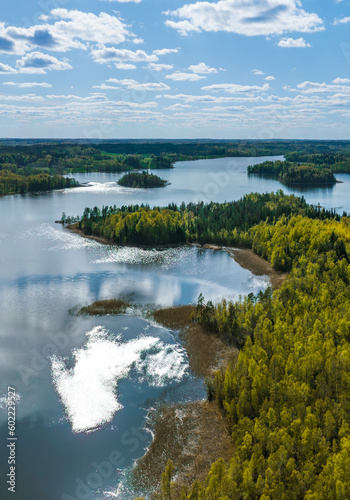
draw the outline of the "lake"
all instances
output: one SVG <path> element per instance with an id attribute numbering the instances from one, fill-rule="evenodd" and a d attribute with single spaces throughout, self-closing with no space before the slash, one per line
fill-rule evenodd
<path id="1" fill-rule="evenodd" d="M 151 435 L 144 430 L 148 410 L 161 403 L 196 400 L 205 397 L 203 381 L 190 372 L 186 353 L 176 333 L 146 320 L 139 314 L 92 318 L 76 317 L 73 311 L 96 300 L 126 295 L 136 304 L 166 306 L 195 303 L 200 293 L 215 302 L 224 297 L 237 299 L 240 294 L 255 293 L 269 285 L 269 278 L 255 276 L 238 265 L 227 253 L 194 247 L 173 248 L 161 250 L 109 247 L 73 234 L 54 222 L 64 212 L 68 215 L 81 215 L 86 206 L 147 204 L 161 206 L 171 202 L 212 201 L 220 202 L 235 200 L 250 192 L 284 191 L 304 196 L 308 202 L 350 212 L 349 186 L 350 178 L 347 174 L 335 176 L 342 181 L 330 188 L 293 189 L 273 180 L 247 175 L 247 166 L 274 158 L 236 158 L 179 162 L 174 169 L 155 172 L 172 184 L 162 189 L 141 190 L 121 187 L 115 183 L 122 174 L 74 174 L 85 187 L 34 195 L 0 197 L 0 301 L 1 321 L 0 344 L 0 471 L 8 471 L 7 424 L 6 394 L 9 385 L 17 391 L 16 465 L 17 479 L 16 498 L 20 500 L 133 499 L 133 494 L 128 485 L 128 472 L 134 461 L 142 455 L 151 442 Z M 6 479 L 1 476 L 0 498 L 13 498 L 7 491 Z"/>

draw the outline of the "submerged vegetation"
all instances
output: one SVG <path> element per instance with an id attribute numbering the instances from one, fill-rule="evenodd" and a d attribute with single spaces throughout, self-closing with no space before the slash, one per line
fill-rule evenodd
<path id="1" fill-rule="evenodd" d="M 288 161 L 267 161 L 260 164 L 248 166 L 248 174 L 258 174 L 271 176 L 286 184 L 334 184 L 336 180 L 332 171 L 327 166 L 308 163 L 299 164 Z"/>
<path id="2" fill-rule="evenodd" d="M 140 188 L 153 188 L 164 187 L 169 183 L 163 179 L 156 175 L 145 172 L 140 173 L 136 172 L 128 173 L 123 176 L 118 180 L 118 184 L 125 187 Z"/>
<path id="3" fill-rule="evenodd" d="M 131 305 L 132 304 L 122 297 L 117 299 L 109 299 L 97 301 L 87 306 L 82 307 L 78 312 L 78 315 L 85 316 L 94 316 L 113 315 L 124 314 Z"/>

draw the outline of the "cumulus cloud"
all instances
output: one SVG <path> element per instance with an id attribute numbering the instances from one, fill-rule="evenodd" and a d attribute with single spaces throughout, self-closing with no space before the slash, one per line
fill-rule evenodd
<path id="1" fill-rule="evenodd" d="M 316 13 L 308 13 L 302 8 L 300 0 L 262 0 L 258 2 L 251 0 L 234 1 L 230 0 L 220 0 L 215 3 L 204 1 L 187 4 L 174 11 L 167 11 L 166 14 L 182 20 L 178 21 L 167 20 L 166 24 L 170 27 L 176 29 L 183 35 L 193 32 L 205 31 L 212 32 L 225 31 L 248 36 L 265 35 L 278 35 L 290 32 L 312 32 L 324 29 L 322 20 Z"/>
<path id="2" fill-rule="evenodd" d="M 269 84 L 265 84 L 262 86 L 251 86 L 247 85 L 229 84 L 213 84 L 215 85 L 206 86 L 202 87 L 202 90 L 217 91 L 221 90 L 230 93 L 248 93 L 252 92 L 254 93 L 259 92 L 263 92 L 269 90 Z"/>
<path id="3" fill-rule="evenodd" d="M 334 92 L 342 93 L 346 93 L 346 94 L 350 93 L 350 86 L 334 84 L 319 83 L 315 82 L 306 81 L 296 86 L 298 90 L 305 94 L 322 93 L 336 93 Z M 295 89 L 291 89 L 289 90 L 295 91 Z"/>
<path id="4" fill-rule="evenodd" d="M 16 69 L 15 69 L 10 66 L 6 64 L 0 63 L 0 74 L 3 73 L 3 74 L 10 73 L 15 73 L 17 72 Z"/>
<path id="5" fill-rule="evenodd" d="M 88 50 L 91 43 L 100 45 L 111 44 L 116 45 L 126 41 L 133 41 L 140 42 L 121 19 L 115 16 L 102 12 L 98 15 L 77 10 L 69 10 L 61 8 L 51 10 L 50 16 L 40 16 L 44 23 L 25 28 L 13 26 L 7 26 L 0 22 L 0 52 L 9 52 L 21 55 L 36 48 L 40 48 L 53 51 L 67 51 L 71 49 L 77 49 Z"/>
<path id="6" fill-rule="evenodd" d="M 214 68 L 209 66 L 202 62 L 197 65 L 191 65 L 189 68 L 189 70 L 193 71 L 195 73 L 200 74 L 204 74 L 217 73 L 217 70 Z"/>
<path id="7" fill-rule="evenodd" d="M 174 65 L 170 64 L 151 63 L 150 62 L 147 66 L 147 69 L 149 69 L 153 71 L 164 71 L 173 69 Z"/>
<path id="8" fill-rule="evenodd" d="M 333 84 L 346 84 L 350 83 L 350 79 L 344 78 L 337 78 L 332 81 Z"/>
<path id="9" fill-rule="evenodd" d="M 277 79 L 273 76 L 271 75 L 266 77 L 265 76 L 264 80 L 268 81 L 272 81 Z"/>
<path id="10" fill-rule="evenodd" d="M 206 77 L 193 73 L 176 72 L 165 76 L 166 79 L 170 79 L 174 81 L 197 81 L 202 79 Z"/>
<path id="11" fill-rule="evenodd" d="M 149 82 L 141 83 L 135 80 L 131 79 L 121 79 L 121 80 L 114 78 L 110 78 L 103 84 L 94 88 L 107 89 L 115 89 L 119 88 L 118 85 L 125 87 L 128 89 L 133 90 L 144 91 L 142 90 L 150 91 L 154 91 L 169 90 L 170 88 L 169 86 L 163 83 L 153 82 Z M 116 85 L 110 85 L 114 83 Z"/>
<path id="12" fill-rule="evenodd" d="M 132 70 L 137 69 L 137 66 L 133 64 L 121 62 L 118 62 L 114 63 L 114 65 L 117 69 L 126 70 Z"/>
<path id="13" fill-rule="evenodd" d="M 335 19 L 334 21 L 334 25 L 342 24 L 346 24 L 350 22 L 350 17 L 346 17 L 339 19 Z"/>
<path id="14" fill-rule="evenodd" d="M 278 46 L 284 48 L 306 48 L 311 47 L 310 43 L 308 43 L 301 37 L 297 39 L 289 38 L 285 38 L 281 39 L 278 43 Z"/>
<path id="15" fill-rule="evenodd" d="M 58 60 L 56 57 L 36 51 L 28 54 L 23 57 L 19 60 L 17 60 L 16 65 L 20 73 L 29 73 L 44 74 L 48 71 L 55 70 L 65 70 L 72 69 L 72 66 L 65 60 Z"/>
<path id="16" fill-rule="evenodd" d="M 158 56 L 166 55 L 172 53 L 178 53 L 180 49 L 178 48 L 172 49 L 166 48 L 162 48 L 164 49 L 158 49 L 153 51 L 153 55 L 154 54 Z"/>
<path id="17" fill-rule="evenodd" d="M 263 71 L 257 69 L 253 69 L 252 72 L 256 75 L 257 75 L 261 76 L 265 74 Z"/>
<path id="18" fill-rule="evenodd" d="M 95 62 L 102 64 L 106 63 L 127 61 L 138 62 L 142 61 L 151 62 L 158 61 L 158 57 L 154 54 L 148 54 L 142 50 L 133 51 L 128 49 L 116 49 L 115 47 L 107 48 L 109 47 L 104 47 L 98 49 L 92 50 L 91 54 Z"/>

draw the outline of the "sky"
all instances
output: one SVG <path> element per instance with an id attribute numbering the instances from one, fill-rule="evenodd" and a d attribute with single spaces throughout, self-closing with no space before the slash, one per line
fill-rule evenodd
<path id="1" fill-rule="evenodd" d="M 121 138 L 306 139 L 350 139 L 350 0 L 220 0 L 216 1 L 152 0 L 3 0 L 0 9 L 0 138 L 63 138 L 104 139 Z"/>

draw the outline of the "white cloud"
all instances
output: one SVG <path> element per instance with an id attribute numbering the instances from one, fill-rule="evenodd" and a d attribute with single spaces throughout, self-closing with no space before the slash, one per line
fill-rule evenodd
<path id="1" fill-rule="evenodd" d="M 262 71 L 257 69 L 253 69 L 252 72 L 256 75 L 263 75 L 266 74 Z"/>
<path id="2" fill-rule="evenodd" d="M 346 24 L 350 22 L 350 17 L 346 17 L 339 19 L 335 19 L 334 21 L 334 25 L 342 24 Z"/>
<path id="3" fill-rule="evenodd" d="M 200 74 L 204 74 L 217 73 L 217 70 L 214 68 L 209 66 L 202 62 L 197 65 L 191 65 L 189 68 L 189 70 L 193 71 L 195 73 Z"/>
<path id="4" fill-rule="evenodd" d="M 158 56 L 166 55 L 172 53 L 178 53 L 180 49 L 178 48 L 172 49 L 166 48 L 162 48 L 164 49 L 158 49 L 153 51 L 153 55 L 154 54 Z"/>
<path id="5" fill-rule="evenodd" d="M 316 13 L 309 13 L 302 9 L 300 0 L 267 0 L 259 1 L 245 0 L 241 1 L 233 0 L 220 0 L 216 2 L 199 1 L 192 4 L 187 4 L 174 11 L 167 11 L 166 14 L 183 20 L 177 21 L 167 20 L 166 25 L 178 30 L 183 36 L 191 32 L 207 31 L 212 32 L 225 31 L 248 36 L 265 35 L 278 35 L 290 32 L 311 32 L 323 30 L 323 21 Z"/>
<path id="6" fill-rule="evenodd" d="M 265 84 L 262 86 L 253 86 L 233 84 L 217 84 L 213 85 L 207 86 L 202 87 L 202 90 L 218 91 L 222 90 L 229 93 L 243 93 L 252 92 L 254 93 L 259 92 L 263 92 L 269 90 L 269 84 Z"/>
<path id="7" fill-rule="evenodd" d="M 332 85 L 324 83 L 319 83 L 306 81 L 302 83 L 297 85 L 297 89 L 301 91 L 305 94 L 322 93 L 332 93 L 337 92 L 346 94 L 350 93 L 350 86 L 333 84 Z M 295 91 L 295 89 L 291 89 L 289 90 Z"/>
<path id="8" fill-rule="evenodd" d="M 304 48 L 311 47 L 310 43 L 308 43 L 301 37 L 297 39 L 289 38 L 284 38 L 282 39 L 278 42 L 278 46 L 284 48 Z"/>
<path id="9" fill-rule="evenodd" d="M 236 97 L 217 96 L 209 95 L 201 95 L 179 94 L 164 94 L 155 97 L 159 98 L 163 97 L 167 99 L 176 100 L 182 101 L 187 103 L 191 102 L 206 103 L 229 103 L 239 101 L 243 101 L 247 100 L 250 102 L 255 102 L 264 100 L 261 96 L 256 96 L 247 98 L 242 96 Z"/>
<path id="10" fill-rule="evenodd" d="M 21 55 L 29 51 L 39 47 L 43 49 L 54 51 L 66 51 L 72 49 L 88 50 L 91 43 L 100 45 L 111 44 L 115 45 L 129 40 L 138 42 L 138 40 L 122 20 L 115 16 L 102 12 L 98 15 L 91 13 L 87 13 L 76 10 L 69 10 L 61 8 L 56 8 L 51 11 L 50 17 L 46 16 L 43 23 L 26 28 L 21 28 L 13 26 L 7 26 L 3 23 L 0 23 L 0 50 L 5 49 L 9 52 Z M 54 21 L 50 24 L 49 20 Z"/>
<path id="11" fill-rule="evenodd" d="M 264 78 L 264 80 L 268 81 L 272 81 L 277 79 L 273 76 L 268 76 Z"/>
<path id="12" fill-rule="evenodd" d="M 189 104 L 187 104 L 177 103 L 170 106 L 163 108 L 166 110 L 176 110 L 190 108 L 193 106 Z"/>
<path id="13" fill-rule="evenodd" d="M 346 84 L 350 83 L 350 79 L 344 78 L 337 78 L 331 82 L 334 84 Z"/>
<path id="14" fill-rule="evenodd" d="M 114 84 L 120 85 L 126 87 L 127 89 L 143 91 L 143 90 L 150 91 L 154 91 L 169 90 L 170 88 L 169 86 L 163 83 L 151 82 L 140 83 L 135 80 L 131 79 L 123 79 L 121 80 L 113 78 L 109 78 L 105 83 L 107 84 L 104 88 L 114 89 L 119 88 L 114 86 L 108 86 L 108 84 Z M 102 86 L 97 87 L 102 89 Z"/>
<path id="15" fill-rule="evenodd" d="M 8 81 L 10 82 L 3 82 L 3 85 L 12 86 L 16 86 L 20 88 L 31 88 L 35 87 L 50 88 L 52 87 L 52 85 L 45 82 L 21 82 L 23 83 L 14 82 Z"/>
<path id="16" fill-rule="evenodd" d="M 38 102 L 43 101 L 44 97 L 33 94 L 17 95 L 6 95 L 0 94 L 0 100 L 13 101 L 25 101 Z"/>
<path id="17" fill-rule="evenodd" d="M 126 70 L 132 70 L 137 69 L 137 66 L 133 64 L 120 62 L 118 62 L 114 63 L 114 65 L 117 69 Z"/>
<path id="18" fill-rule="evenodd" d="M 201 76 L 197 74 L 191 73 L 176 72 L 165 76 L 166 79 L 170 79 L 176 81 L 197 81 L 202 79 L 206 77 L 202 76 Z"/>
<path id="19" fill-rule="evenodd" d="M 129 61 L 136 62 L 144 61 L 149 62 L 158 61 L 158 57 L 154 54 L 148 54 L 142 50 L 133 51 L 126 49 L 116 49 L 115 47 L 107 48 L 109 47 L 105 47 L 93 50 L 92 50 L 91 54 L 95 62 L 102 64 L 106 63 L 115 62 Z"/>
<path id="20" fill-rule="evenodd" d="M 15 69 L 10 66 L 6 64 L 0 63 L 0 74 L 14 73 L 18 72 Z"/>
<path id="21" fill-rule="evenodd" d="M 174 66 L 171 64 L 150 63 L 149 63 L 147 67 L 147 69 L 149 69 L 153 71 L 162 71 L 169 70 L 173 69 Z"/>
<path id="22" fill-rule="evenodd" d="M 16 65 L 20 73 L 41 74 L 45 74 L 49 70 L 65 70 L 72 69 L 72 66 L 65 60 L 59 60 L 53 56 L 36 51 L 28 54 L 23 57 L 19 60 L 17 60 Z"/>

